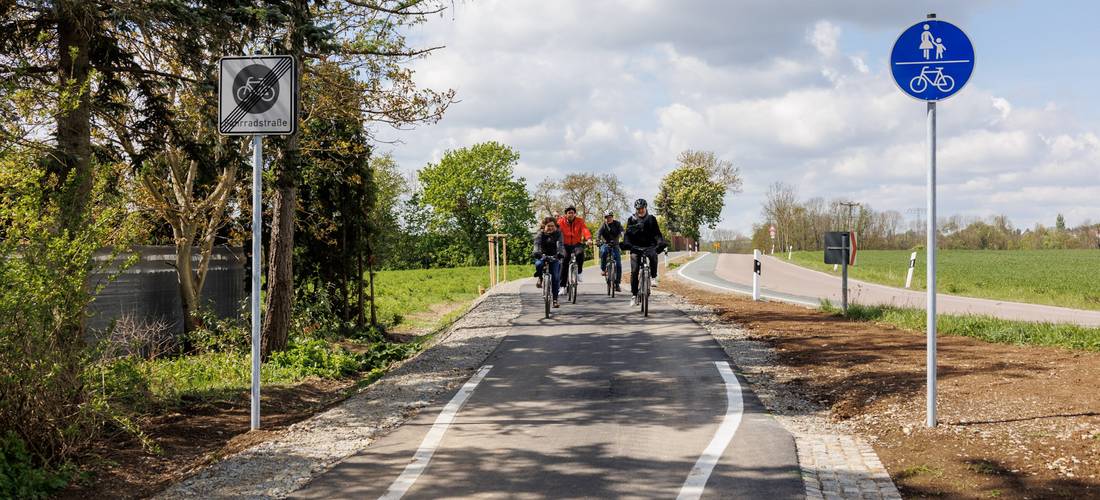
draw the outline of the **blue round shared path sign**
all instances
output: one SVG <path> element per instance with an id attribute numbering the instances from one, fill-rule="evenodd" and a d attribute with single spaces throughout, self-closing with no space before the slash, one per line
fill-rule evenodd
<path id="1" fill-rule="evenodd" d="M 973 46 L 967 35 L 958 27 L 948 22 L 935 19 L 929 19 L 913 25 L 901 33 L 891 51 L 890 68 L 896 84 L 903 92 L 916 99 L 924 101 L 940 101 L 953 95 L 967 84 L 974 69 L 975 57 Z"/>

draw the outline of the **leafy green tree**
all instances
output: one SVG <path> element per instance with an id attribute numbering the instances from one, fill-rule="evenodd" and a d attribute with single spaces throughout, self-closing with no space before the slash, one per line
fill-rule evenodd
<path id="1" fill-rule="evenodd" d="M 334 74 L 331 82 L 321 71 L 314 74 L 323 84 L 330 83 L 359 93 L 361 98 L 346 100 L 343 113 L 357 113 L 366 125 L 378 123 L 396 126 L 420 122 L 433 122 L 439 119 L 453 99 L 453 90 L 437 91 L 418 87 L 408 66 L 410 61 L 423 57 L 440 47 L 412 48 L 404 36 L 405 30 L 444 10 L 444 4 L 437 0 L 350 0 L 340 1 L 302 0 L 278 1 L 270 0 L 269 16 L 283 22 L 270 36 L 277 51 L 296 56 L 302 77 L 309 77 L 316 67 L 331 62 L 357 77 L 348 83 L 342 74 Z M 271 230 L 269 242 L 266 314 L 262 331 L 264 356 L 287 347 L 294 293 L 294 244 L 302 163 L 301 147 L 304 131 L 299 130 L 278 143 L 280 154 L 274 165 L 274 182 Z M 301 119 L 308 120 L 315 110 L 303 107 Z"/>
<path id="2" fill-rule="evenodd" d="M 434 209 L 436 227 L 445 230 L 450 227 L 456 228 L 465 246 L 467 263 L 487 263 L 487 235 L 493 232 L 510 234 L 514 243 L 520 242 L 524 249 L 534 217 L 531 197 L 525 188 L 525 179 L 514 177 L 514 169 L 520 155 L 511 148 L 496 142 L 488 142 L 446 152 L 439 164 L 429 164 L 417 174 L 423 190 L 423 202 Z"/>
<path id="3" fill-rule="evenodd" d="M 661 216 L 669 231 L 699 240 L 701 227 L 715 228 L 720 219 L 726 193 L 739 191 L 741 184 L 739 170 L 726 160 L 721 160 L 712 152 L 687 150 L 678 157 L 679 166 L 662 179 L 654 204 L 657 213 Z"/>

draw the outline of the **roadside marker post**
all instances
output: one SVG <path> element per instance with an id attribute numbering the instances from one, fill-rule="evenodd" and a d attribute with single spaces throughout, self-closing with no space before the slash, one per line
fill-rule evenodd
<path id="1" fill-rule="evenodd" d="M 295 132 L 298 114 L 298 63 L 292 55 L 257 56 L 223 57 L 219 61 L 218 130 L 221 135 L 251 135 L 253 144 L 252 249 L 251 300 L 251 367 L 250 429 L 260 429 L 260 403 L 261 347 L 260 328 L 261 324 L 260 295 L 262 263 L 262 177 L 263 159 L 262 138 L 266 135 L 290 135 Z"/>
<path id="2" fill-rule="evenodd" d="M 917 252 L 912 252 L 910 258 L 905 287 L 907 289 L 911 288 L 912 279 L 914 271 L 917 254 Z"/>
<path id="3" fill-rule="evenodd" d="M 900 34 L 892 49 L 889 64 L 895 82 L 903 93 L 926 103 L 928 160 L 927 227 L 927 315 L 926 319 L 927 337 L 926 359 L 927 369 L 927 427 L 935 427 L 937 423 L 936 408 L 937 386 L 936 361 L 936 223 L 936 124 L 937 102 L 949 98 L 963 88 L 970 79 L 975 65 L 975 52 L 969 37 L 958 27 L 948 22 L 936 19 L 936 14 L 928 14 L 927 19 L 912 25 Z"/>
<path id="4" fill-rule="evenodd" d="M 752 295 L 754 301 L 760 301 L 760 278 L 762 269 L 761 260 L 761 251 L 754 249 L 753 286 Z"/>

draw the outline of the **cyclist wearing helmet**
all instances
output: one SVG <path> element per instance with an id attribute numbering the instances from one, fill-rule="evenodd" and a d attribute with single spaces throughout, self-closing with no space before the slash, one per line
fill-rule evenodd
<path id="1" fill-rule="evenodd" d="M 552 286 L 553 306 L 559 307 L 558 298 L 560 287 L 559 279 L 561 262 L 565 255 L 565 251 L 562 241 L 562 234 L 558 229 L 556 221 L 550 216 L 543 219 L 541 227 L 534 237 L 534 245 L 533 256 L 536 270 L 535 275 L 538 279 L 537 287 Z M 542 282 L 543 265 L 550 265 L 550 274 L 552 283 L 546 284 Z"/>
<path id="2" fill-rule="evenodd" d="M 606 276 L 607 272 L 607 266 L 611 264 L 610 259 L 614 260 L 616 282 L 614 285 L 615 291 L 620 291 L 620 286 L 622 278 L 621 253 L 619 242 L 623 234 L 623 228 L 620 222 L 616 220 L 613 212 L 609 211 L 605 213 L 604 222 L 599 229 L 597 233 L 598 242 L 601 242 L 600 253 L 601 273 Z"/>
<path id="3" fill-rule="evenodd" d="M 591 233 L 583 219 L 577 216 L 577 212 L 575 206 L 568 206 L 565 211 L 565 216 L 558 219 L 557 224 L 561 230 L 567 258 L 561 263 L 561 282 L 567 282 L 570 259 L 576 258 L 578 266 L 577 282 L 580 283 L 585 258 L 584 253 L 584 243 L 592 238 Z"/>
<path id="4" fill-rule="evenodd" d="M 650 270 L 652 279 L 652 286 L 657 287 L 657 272 L 658 260 L 657 255 L 666 245 L 656 217 L 648 213 L 647 201 L 643 199 L 637 199 L 634 203 L 635 212 L 628 219 L 624 235 L 624 247 L 631 247 L 631 282 L 632 306 L 637 305 L 638 283 L 638 274 L 641 267 L 640 258 L 645 257 L 649 259 Z"/>

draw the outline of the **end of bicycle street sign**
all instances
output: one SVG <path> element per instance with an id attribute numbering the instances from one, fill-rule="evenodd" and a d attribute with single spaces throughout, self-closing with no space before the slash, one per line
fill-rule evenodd
<path id="1" fill-rule="evenodd" d="M 893 77 L 900 90 L 913 98 L 923 101 L 939 101 L 952 96 L 964 87 L 971 77 L 975 62 L 974 48 L 968 36 L 958 27 L 948 22 L 936 19 L 927 19 L 912 25 L 901 33 L 892 50 L 889 63 Z"/>
<path id="2" fill-rule="evenodd" d="M 287 55 L 264 56 L 223 57 L 219 61 L 218 130 L 222 135 L 287 135 L 295 132 L 298 110 L 298 88 L 297 65 L 294 57 Z"/>

